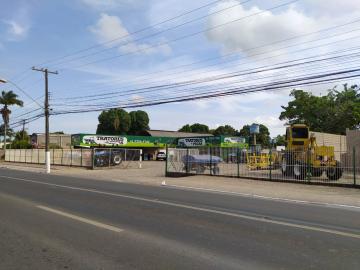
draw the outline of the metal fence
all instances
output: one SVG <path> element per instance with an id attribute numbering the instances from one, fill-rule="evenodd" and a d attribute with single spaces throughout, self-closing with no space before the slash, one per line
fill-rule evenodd
<path id="1" fill-rule="evenodd" d="M 185 149 L 173 148 L 167 150 L 166 175 L 179 177 L 189 175 L 206 175 L 232 177 L 291 182 L 312 183 L 330 185 L 360 187 L 358 180 L 360 175 L 360 153 L 356 153 L 354 149 L 350 151 L 326 153 L 327 150 L 320 147 L 319 150 L 323 150 L 322 156 L 310 151 L 302 152 L 282 152 L 272 151 L 250 152 L 246 149 L 236 148 L 227 148 L 211 148 Z"/>
<path id="2" fill-rule="evenodd" d="M 142 150 L 138 149 L 125 149 L 121 148 L 117 149 L 107 148 L 97 148 L 93 150 L 93 168 L 110 168 L 114 167 L 121 168 L 127 168 L 134 167 L 141 168 L 142 156 Z"/>
<path id="3" fill-rule="evenodd" d="M 141 167 L 141 150 L 135 149 L 84 149 L 50 149 L 50 160 L 52 165 L 75 166 L 93 168 L 92 169 L 113 167 L 126 168 L 130 167 L 133 162 L 137 166 Z M 45 149 L 6 149 L 5 161 L 10 162 L 41 164 L 45 164 Z"/>

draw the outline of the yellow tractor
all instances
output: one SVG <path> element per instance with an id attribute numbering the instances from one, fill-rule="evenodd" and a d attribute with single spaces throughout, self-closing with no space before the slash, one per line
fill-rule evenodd
<path id="1" fill-rule="evenodd" d="M 269 152 L 262 152 L 261 147 L 261 145 L 252 145 L 247 152 L 246 157 L 247 162 L 247 166 L 249 170 L 256 170 L 271 169 L 269 168 L 275 169 L 277 168 L 279 164 L 278 159 L 278 155 L 276 151 L 271 153 Z"/>
<path id="2" fill-rule="evenodd" d="M 298 179 L 304 179 L 307 177 L 320 177 L 325 172 L 329 180 L 337 180 L 341 177 L 343 172 L 339 162 L 335 159 L 334 146 L 317 146 L 315 137 L 310 134 L 308 126 L 301 124 L 294 124 L 286 128 L 286 149 L 281 158 L 281 171 L 284 176 L 292 176 Z"/>

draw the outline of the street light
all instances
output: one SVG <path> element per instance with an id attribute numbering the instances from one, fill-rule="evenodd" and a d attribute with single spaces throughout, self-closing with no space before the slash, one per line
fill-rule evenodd
<path id="1" fill-rule="evenodd" d="M 7 83 L 7 80 L 3 79 L 0 78 L 0 83 Z"/>

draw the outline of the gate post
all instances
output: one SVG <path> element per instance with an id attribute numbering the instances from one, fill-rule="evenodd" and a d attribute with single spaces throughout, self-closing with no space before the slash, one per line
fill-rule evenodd
<path id="1" fill-rule="evenodd" d="M 240 153 L 239 149 L 240 150 L 238 146 L 237 151 L 236 159 L 237 165 L 237 176 L 239 179 L 240 175 Z"/>
<path id="2" fill-rule="evenodd" d="M 166 152 L 165 167 L 165 176 L 167 176 L 168 166 L 168 146 L 166 143 Z"/>
<path id="3" fill-rule="evenodd" d="M 187 148 L 186 151 L 186 164 L 185 168 L 186 170 L 186 174 L 188 174 L 190 170 L 189 165 L 189 148 Z"/>
<path id="4" fill-rule="evenodd" d="M 353 162 L 353 185 L 356 186 L 356 162 L 355 158 L 356 158 L 355 146 L 353 146 L 353 160 L 352 158 Z"/>
<path id="5" fill-rule="evenodd" d="M 309 148 L 307 151 L 307 159 L 306 178 L 309 183 L 311 179 L 311 153 L 310 149 Z"/>
<path id="6" fill-rule="evenodd" d="M 272 179 L 272 149 L 271 147 L 269 154 L 269 170 L 270 168 L 269 177 L 271 181 Z"/>
<path id="7" fill-rule="evenodd" d="M 210 175 L 212 175 L 212 147 L 211 146 L 209 147 L 210 151 Z"/>

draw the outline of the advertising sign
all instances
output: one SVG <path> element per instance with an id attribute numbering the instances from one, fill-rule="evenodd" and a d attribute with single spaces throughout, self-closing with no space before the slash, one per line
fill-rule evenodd
<path id="1" fill-rule="evenodd" d="M 224 143 L 233 143 L 231 144 L 245 143 L 245 138 L 241 137 L 225 137 L 224 139 Z"/>
<path id="2" fill-rule="evenodd" d="M 250 127 L 250 134 L 259 134 L 259 125 L 257 124 L 252 124 Z"/>
<path id="3" fill-rule="evenodd" d="M 126 137 L 118 136 L 111 136 L 93 135 L 83 136 L 83 143 L 86 144 L 105 145 L 111 146 L 126 145 L 127 143 L 127 139 Z"/>
<path id="4" fill-rule="evenodd" d="M 185 147 L 194 147 L 205 146 L 206 143 L 204 138 L 183 138 L 178 140 L 178 146 Z"/>

